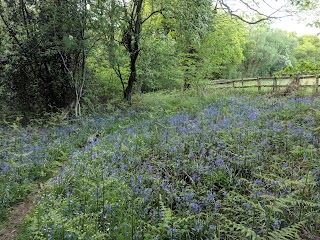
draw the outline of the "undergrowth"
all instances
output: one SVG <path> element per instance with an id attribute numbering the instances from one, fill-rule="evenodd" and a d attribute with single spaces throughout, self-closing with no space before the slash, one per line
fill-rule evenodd
<path id="1" fill-rule="evenodd" d="M 63 156 L 63 166 L 53 180 L 53 184 L 45 189 L 34 212 L 28 217 L 21 239 L 316 239 L 320 234 L 320 222 L 319 127 L 320 115 L 319 100 L 310 98 L 284 98 L 208 96 L 199 101 L 186 93 L 183 97 L 177 93 L 162 101 L 150 95 L 139 107 L 121 114 L 82 119 L 58 128 L 47 129 L 44 135 L 37 133 L 32 142 L 49 154 L 45 165 L 55 169 L 56 161 Z M 18 152 L 19 166 L 26 182 L 35 183 L 37 179 L 30 180 L 30 175 L 37 176 L 47 168 L 28 157 L 22 158 L 25 153 L 22 140 L 8 143 L 8 152 Z M 103 132 L 97 142 L 86 144 L 87 136 L 97 131 Z M 5 175 L 8 183 L 18 174 L 13 165 L 8 165 L 6 172 L 12 171 L 12 175 Z M 41 166 L 30 174 L 28 166 Z M 12 129 L 5 129 L 6 134 L 12 133 Z M 158 103 L 159 108 L 148 107 Z M 7 159 L 16 159 L 12 153 Z M 41 136 L 51 138 L 47 142 Z M 3 162 L 12 164 L 9 160 Z"/>

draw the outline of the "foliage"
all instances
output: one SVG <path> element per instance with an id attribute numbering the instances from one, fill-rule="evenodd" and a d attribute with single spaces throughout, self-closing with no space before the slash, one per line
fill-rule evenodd
<path id="1" fill-rule="evenodd" d="M 266 27 L 262 28 L 253 28 L 250 33 L 246 46 L 244 50 L 245 60 L 241 69 L 244 77 L 265 76 L 272 76 L 274 72 L 278 71 L 282 69 L 287 66 L 292 66 L 296 61 L 293 56 L 293 50 L 297 43 L 296 38 L 289 34 L 280 30 L 272 30 Z"/>
<path id="2" fill-rule="evenodd" d="M 88 65 L 91 70 L 92 68 L 94 80 L 88 88 L 90 90 L 90 94 L 87 94 L 93 99 L 92 102 L 94 103 L 91 109 L 95 109 L 100 106 L 104 106 L 110 102 L 110 101 L 118 99 L 123 97 L 123 88 L 118 74 L 121 73 L 121 78 L 126 79 L 128 75 L 126 60 L 127 56 L 125 54 L 121 49 L 117 49 L 117 59 L 113 66 L 109 59 L 105 58 L 105 52 L 107 51 L 104 46 L 99 45 L 93 52 L 89 58 L 88 56 Z"/>
<path id="3" fill-rule="evenodd" d="M 212 9 L 212 2 L 207 0 L 197 1 L 193 0 L 191 1 L 174 1 L 176 8 L 172 12 L 174 21 L 173 22 L 174 31 L 173 35 L 177 42 L 177 47 L 180 54 L 180 59 L 182 70 L 184 74 L 184 89 L 186 89 L 193 85 L 198 87 L 203 78 L 205 73 L 204 68 L 205 66 L 201 55 L 199 52 L 205 36 L 214 18 L 214 11 L 208 11 L 208 9 Z"/>
<path id="4" fill-rule="evenodd" d="M 288 75 L 296 77 L 300 75 L 304 75 L 311 74 L 319 75 L 320 71 L 320 62 L 316 63 L 308 61 L 300 61 L 295 67 L 289 66 L 280 71 L 275 73 L 276 76 L 287 75 Z"/>
<path id="5" fill-rule="evenodd" d="M 57 112 L 61 108 L 74 115 L 81 115 L 82 109 L 86 112 L 102 108 L 119 98 L 120 93 L 129 102 L 133 93 L 170 89 L 196 87 L 198 94 L 202 94 L 207 79 L 258 76 L 268 76 L 288 66 L 296 66 L 296 60 L 317 61 L 319 40 L 315 37 L 306 36 L 298 39 L 291 34 L 269 29 L 268 25 L 251 27 L 237 20 L 245 18 L 230 12 L 227 2 L 219 1 L 215 5 L 209 0 L 177 1 L 157 0 L 121 1 L 116 0 L 104 1 L 70 0 L 62 1 L 52 1 L 2 0 L 0 7 L 0 37 L 1 41 L 0 74 L 0 86 L 1 100 L 8 114 L 10 103 L 24 112 L 25 118 L 34 113 L 44 116 L 46 112 Z M 314 6 L 315 1 L 292 1 L 293 5 L 298 5 L 303 8 Z M 258 18 L 265 18 L 260 14 Z"/>
<path id="6" fill-rule="evenodd" d="M 83 7 L 84 1 L 71 0 L 58 4 L 53 1 L 43 1 L 39 2 L 29 1 L 2 1 L 0 10 L 1 18 L 7 37 L 7 46 L 3 56 L 4 60 L 5 73 L 4 77 L 8 90 L 12 92 L 16 105 L 27 115 L 33 112 L 54 111 L 58 108 L 63 108 L 69 105 L 76 97 L 75 91 L 77 91 L 77 96 L 83 93 L 78 92 L 79 84 L 78 79 L 83 80 L 83 75 L 85 63 L 83 52 L 84 46 L 84 29 L 85 25 Z M 68 22 L 64 20 L 67 16 Z"/>
<path id="7" fill-rule="evenodd" d="M 141 87 L 141 91 L 144 92 L 168 89 L 181 89 L 181 77 L 182 73 L 179 70 L 179 60 L 176 53 L 176 47 L 175 49 L 176 42 L 169 36 L 158 34 L 159 35 L 154 35 L 143 41 L 142 47 L 144 50 L 142 53 L 138 63 L 139 70 L 138 74 L 139 80 L 139 84 Z"/>
<path id="8" fill-rule="evenodd" d="M 320 60 L 319 56 L 320 52 L 319 53 L 320 42 L 319 37 L 310 35 L 306 35 L 298 38 L 299 44 L 294 48 L 293 53 L 295 57 L 297 62 L 293 65 L 289 65 L 285 67 L 279 71 L 274 74 L 278 76 L 281 75 L 288 75 L 295 76 L 307 74 L 314 74 L 318 75 L 320 72 L 320 65 L 319 67 Z"/>
<path id="9" fill-rule="evenodd" d="M 315 63 L 320 61 L 320 39 L 316 36 L 310 35 L 306 35 L 298 38 L 299 42 L 299 44 L 294 50 L 294 54 L 297 60 L 300 61 L 306 61 Z"/>
<path id="10" fill-rule="evenodd" d="M 177 43 L 170 33 L 164 31 L 162 24 L 165 18 L 160 14 L 156 14 L 144 24 L 144 28 L 142 33 L 141 46 L 143 50 L 139 59 L 138 60 L 138 84 L 142 92 L 154 91 L 168 89 L 181 89 L 182 73 L 180 69 L 177 47 Z M 152 5 L 153 1 L 150 5 L 149 13 L 156 7 Z"/>
<path id="11" fill-rule="evenodd" d="M 319 133 L 317 123 L 320 118 L 319 100 L 309 98 L 287 98 L 281 99 L 239 96 L 216 99 L 209 104 L 199 105 L 194 98 L 197 108 L 169 114 L 163 111 L 145 112 L 129 112 L 115 118 L 111 116 L 89 119 L 79 128 L 72 124 L 70 129 L 77 130 L 69 137 L 89 135 L 87 125 L 103 133 L 98 142 L 79 148 L 69 148 L 71 159 L 55 179 L 53 185 L 47 187 L 37 208 L 29 219 L 25 239 L 84 239 L 88 238 L 103 239 L 157 239 L 207 239 L 211 238 L 226 239 L 259 239 L 263 238 L 278 239 L 313 238 L 320 235 L 319 212 Z M 66 129 L 61 129 L 61 133 L 66 136 Z M 180 97 L 181 104 L 187 99 Z M 68 141 L 73 145 L 74 139 Z"/>
<path id="12" fill-rule="evenodd" d="M 202 46 L 200 48 L 200 54 L 203 61 L 203 66 L 207 67 L 205 76 L 208 78 L 227 78 L 238 77 L 233 75 L 239 65 L 243 62 L 244 58 L 243 49 L 245 45 L 247 35 L 247 31 L 245 28 L 243 23 L 232 18 L 228 15 L 219 11 L 215 17 L 214 21 L 205 35 Z"/>

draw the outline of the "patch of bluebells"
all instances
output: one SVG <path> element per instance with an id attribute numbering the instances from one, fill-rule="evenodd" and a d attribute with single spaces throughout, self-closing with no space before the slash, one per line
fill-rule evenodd
<path id="1" fill-rule="evenodd" d="M 24 128 L 0 127 L 0 213 L 11 207 L 17 203 L 22 201 L 31 193 L 37 191 L 37 183 L 45 181 L 51 177 L 53 172 L 71 158 L 78 154 L 80 147 L 86 143 L 86 138 L 91 134 L 100 130 L 98 127 L 102 125 L 108 129 L 114 128 L 114 123 L 128 117 L 123 116 L 111 117 L 84 118 L 80 121 L 76 120 L 70 120 L 70 125 L 54 126 L 45 128 L 29 127 Z"/>
<path id="2" fill-rule="evenodd" d="M 72 161 L 57 178 L 51 190 L 43 196 L 30 225 L 43 227 L 32 233 L 32 237 L 49 234 L 47 229 L 54 229 L 55 238 L 74 239 L 74 236 L 90 237 L 100 235 L 95 239 L 116 239 L 123 236 L 139 239 L 176 238 L 174 239 L 200 238 L 209 239 L 235 237 L 240 239 L 244 237 L 239 229 L 248 229 L 255 234 L 266 238 L 266 233 L 296 224 L 303 220 L 315 237 L 320 234 L 316 220 L 320 213 L 318 188 L 313 187 L 317 184 L 315 166 L 319 165 L 319 137 L 316 131 L 314 109 L 319 109 L 319 101 L 307 98 L 272 99 L 240 97 L 231 97 L 218 100 L 197 113 L 183 112 L 175 115 L 149 119 L 133 117 L 131 123 L 105 135 L 92 147 L 79 150 L 71 155 Z M 107 127 L 103 121 L 96 123 L 96 128 L 103 129 Z M 301 207 L 300 201 L 306 201 L 308 207 Z M 61 228 L 61 222 L 66 224 Z M 299 115 L 303 110 L 304 116 Z"/>
<path id="3" fill-rule="evenodd" d="M 8 207 L 18 201 L 21 201 L 30 191 L 30 184 L 31 184 L 44 177 L 46 170 L 45 168 L 50 166 L 50 157 L 46 149 L 50 143 L 44 131 L 39 131 L 35 132 L 28 129 L 15 130 L 8 128 L 4 129 L 1 129 L 0 154 L 0 168 L 1 172 L 0 177 L 0 200 L 2 207 Z"/>

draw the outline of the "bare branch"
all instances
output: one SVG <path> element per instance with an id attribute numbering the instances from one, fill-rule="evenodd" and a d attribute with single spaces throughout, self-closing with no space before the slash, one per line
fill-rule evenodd
<path id="1" fill-rule="evenodd" d="M 273 12 L 271 14 L 267 15 L 261 12 L 257 9 L 251 6 L 246 2 L 242 0 L 240 0 L 241 3 L 245 5 L 248 9 L 258 14 L 260 17 L 259 19 L 250 21 L 250 20 L 245 19 L 244 17 L 237 13 L 240 10 L 233 11 L 230 6 L 226 4 L 223 0 L 219 0 L 220 4 L 223 10 L 232 16 L 248 24 L 252 24 L 250 25 L 256 24 L 260 22 L 269 20 L 273 19 L 277 19 L 285 17 L 287 17 L 290 15 L 279 16 L 275 16 L 284 6 L 281 7 L 277 9 Z M 256 5 L 258 4 L 256 3 L 255 3 Z"/>
<path id="2" fill-rule="evenodd" d="M 270 9 L 277 10 L 275 8 L 270 5 L 267 1 L 263 0 L 263 1 Z"/>
<path id="3" fill-rule="evenodd" d="M 261 18 L 255 21 L 249 21 L 238 15 L 233 13 L 230 13 L 231 15 L 248 24 L 253 25 L 263 21 L 270 20 L 270 18 Z"/>
<path id="4" fill-rule="evenodd" d="M 218 9 L 219 1 L 220 0 L 217 0 L 215 4 L 214 11 L 216 11 Z"/>
<path id="5" fill-rule="evenodd" d="M 132 7 L 130 19 L 130 26 L 133 27 L 133 23 L 135 19 L 136 18 L 134 18 L 137 7 L 138 2 L 137 4 L 135 0 L 134 3 Z"/>
<path id="6" fill-rule="evenodd" d="M 63 64 L 66 70 L 70 75 L 73 81 L 73 75 L 72 71 L 70 71 L 66 63 L 65 59 L 62 54 L 59 50 L 58 48 L 58 52 L 61 57 L 61 58 L 63 62 Z"/>
<path id="7" fill-rule="evenodd" d="M 123 78 L 119 64 L 117 64 L 117 68 L 115 67 L 112 69 L 114 70 L 116 74 L 119 78 L 121 82 L 123 91 L 125 90 L 125 87 Z"/>
<path id="8" fill-rule="evenodd" d="M 28 27 L 28 23 L 26 13 L 27 12 L 26 9 L 25 4 L 23 0 L 20 0 L 20 6 L 23 18 L 23 20 L 25 27 L 26 33 L 28 38 L 30 38 Z"/>
<path id="9" fill-rule="evenodd" d="M 16 32 L 11 28 L 9 24 L 6 20 L 2 14 L 1 12 L 0 15 L 0 16 L 2 20 L 5 25 L 6 28 L 10 35 L 15 41 L 22 50 L 23 48 L 23 47 L 16 35 Z"/>
<path id="10" fill-rule="evenodd" d="M 155 14 L 159 13 L 162 14 L 162 12 L 166 9 L 164 8 L 156 11 L 153 11 L 149 16 L 142 21 L 142 25 L 143 24 L 150 18 Z"/>
<path id="11" fill-rule="evenodd" d="M 242 0 L 240 0 L 241 2 L 242 3 L 249 9 L 257 13 L 261 16 L 263 16 L 267 18 L 271 18 L 270 17 L 274 18 L 274 17 L 272 17 L 273 16 L 277 13 L 282 9 L 283 9 L 285 5 L 284 5 L 277 9 L 271 8 L 276 11 L 274 11 L 274 12 L 268 15 L 261 13 L 263 12 L 258 11 L 258 9 L 252 7 L 246 2 Z M 275 18 L 278 18 L 280 17 L 276 17 Z M 267 3 L 266 4 L 269 6 Z"/>

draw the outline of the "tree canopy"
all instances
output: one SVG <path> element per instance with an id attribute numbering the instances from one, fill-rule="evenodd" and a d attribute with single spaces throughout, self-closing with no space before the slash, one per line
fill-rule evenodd
<path id="1" fill-rule="evenodd" d="M 167 0 L 136 0 L 126 1 L 114 0 L 106 1 L 84 0 L 48 0 L 44 1 L 10 0 L 0 0 L 0 58 L 1 80 L 2 98 L 23 112 L 42 113 L 48 111 L 57 111 L 62 108 L 76 115 L 82 115 L 82 103 L 105 102 L 113 98 L 121 97 L 130 102 L 132 94 L 137 91 L 147 92 L 165 89 L 187 89 L 209 79 L 254 76 L 269 76 L 287 66 L 295 66 L 300 60 L 319 62 L 319 38 L 312 36 L 299 37 L 285 32 L 271 29 L 267 23 L 260 25 L 266 20 L 281 16 L 279 8 L 268 14 L 263 13 L 255 2 L 245 1 L 240 2 L 247 9 L 240 12 L 233 3 L 222 0 L 215 2 L 208 0 L 171 1 Z M 291 2 L 302 9 L 313 6 L 314 1 Z"/>

